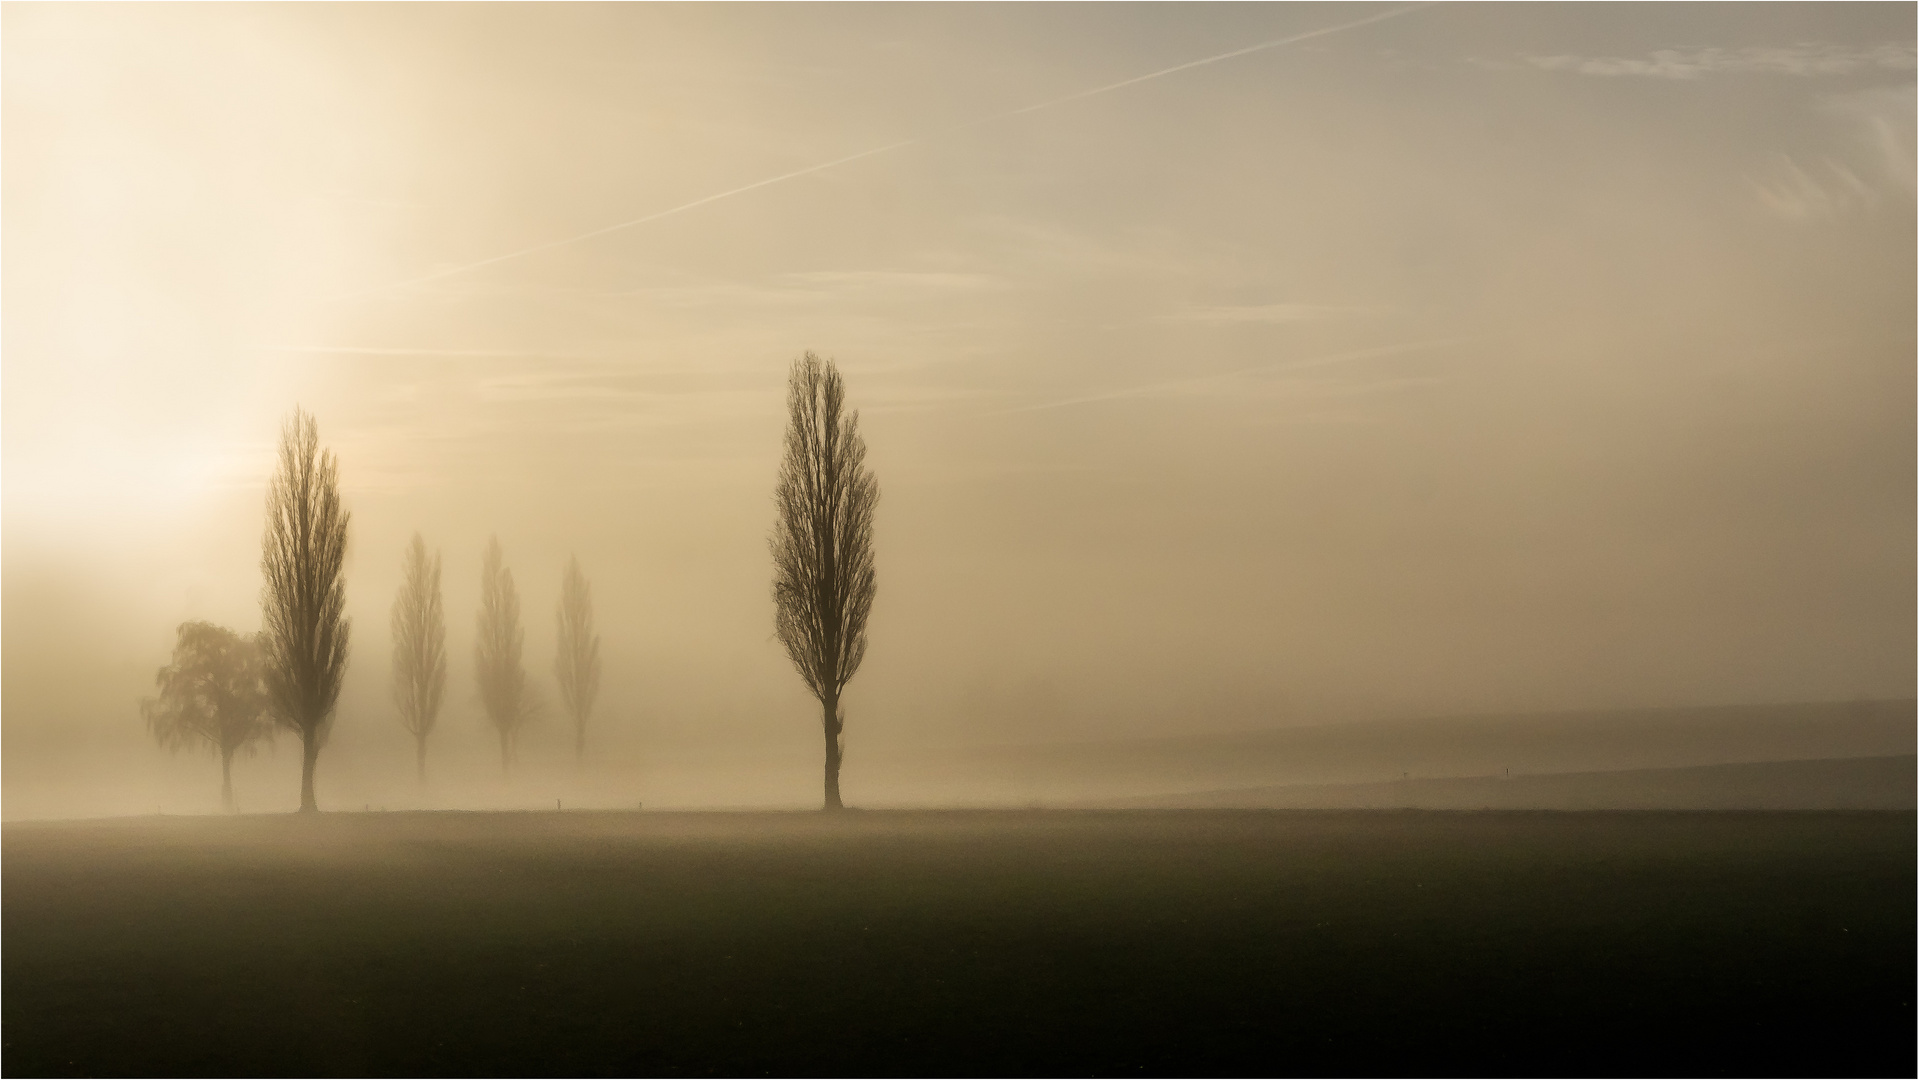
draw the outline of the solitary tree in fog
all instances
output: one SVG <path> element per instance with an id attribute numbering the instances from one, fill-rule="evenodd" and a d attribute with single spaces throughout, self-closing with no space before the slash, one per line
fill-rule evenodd
<path id="1" fill-rule="evenodd" d="M 314 775 L 318 752 L 329 731 L 348 656 L 350 620 L 345 616 L 343 570 L 350 516 L 342 507 L 338 490 L 337 463 L 332 452 L 320 452 L 315 419 L 297 408 L 282 429 L 277 468 L 269 489 L 262 561 L 265 681 L 275 719 L 300 735 L 303 749 L 301 811 L 315 812 Z"/>
<path id="2" fill-rule="evenodd" d="M 429 561 L 422 537 L 416 532 L 403 558 L 404 581 L 394 603 L 391 616 L 393 644 L 393 694 L 404 726 L 416 739 L 416 765 L 419 779 L 423 781 L 427 737 L 434 727 L 442 701 L 446 679 L 445 628 L 441 589 L 441 559 L 437 550 Z"/>
<path id="3" fill-rule="evenodd" d="M 866 623 L 876 590 L 872 516 L 879 493 L 877 482 L 864 465 L 865 445 L 857 429 L 858 413 L 846 413 L 843 381 L 835 365 L 808 351 L 792 365 L 788 389 L 789 420 L 775 497 L 778 517 L 770 543 L 775 569 L 776 634 L 808 687 L 821 704 L 825 743 L 824 808 L 841 809 L 839 774 L 844 749 L 841 693 L 864 659 Z"/>
<path id="4" fill-rule="evenodd" d="M 494 536 L 484 554 L 476 652 L 476 673 L 483 706 L 499 737 L 503 770 L 510 768 L 518 733 L 528 717 L 525 671 L 522 665 L 523 633 L 520 624 L 519 603 L 511 572 L 503 566 L 501 546 Z"/>
<path id="5" fill-rule="evenodd" d="M 570 559 L 563 579 L 562 598 L 557 608 L 558 644 L 555 671 L 563 701 L 574 724 L 576 739 L 576 757 L 583 759 L 585 726 L 597 697 L 600 681 L 599 637 L 595 631 L 590 587 L 575 557 Z"/>
<path id="6" fill-rule="evenodd" d="M 207 622 L 196 621 L 180 624 L 171 664 L 160 669 L 155 677 L 159 696 L 141 701 L 141 709 L 150 733 L 169 750 L 205 746 L 220 755 L 222 770 L 222 806 L 232 810 L 231 760 L 237 751 L 251 752 L 256 742 L 272 736 L 272 725 L 263 678 L 262 654 L 256 639 Z"/>

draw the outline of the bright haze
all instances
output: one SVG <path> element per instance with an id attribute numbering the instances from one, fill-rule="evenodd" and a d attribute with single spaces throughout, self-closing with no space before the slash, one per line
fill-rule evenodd
<path id="1" fill-rule="evenodd" d="M 1914 693 L 1914 10 L 1911 5 L 1181 6 L 8 5 L 4 20 L 4 812 L 11 817 L 215 809 L 218 762 L 158 749 L 137 709 L 185 619 L 258 629 L 263 498 L 281 424 L 297 405 L 315 414 L 351 511 L 352 664 L 319 772 L 320 805 L 816 805 L 821 753 L 818 712 L 774 638 L 768 546 L 789 364 L 808 348 L 839 363 L 881 488 L 871 646 L 847 699 L 847 801 L 1038 799 L 979 779 L 917 792 L 887 765 L 1005 744 L 1095 742 L 1457 714 L 1911 698 Z M 388 618 L 412 533 L 444 553 L 450 680 L 423 790 L 391 697 Z M 546 707 L 505 779 L 473 687 L 481 550 L 497 534 L 521 595 L 530 681 Z M 553 683 L 554 611 L 570 554 L 590 579 L 605 651 L 604 686 L 579 769 Z M 296 804 L 298 741 L 234 767 L 243 810 Z"/>

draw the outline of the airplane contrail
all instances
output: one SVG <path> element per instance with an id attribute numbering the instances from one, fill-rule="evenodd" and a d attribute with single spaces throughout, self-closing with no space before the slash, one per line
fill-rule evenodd
<path id="1" fill-rule="evenodd" d="M 1356 20 L 1270 40 L 1015 109 L 990 114 L 952 126 L 783 173 L 639 217 L 558 240 L 551 241 L 395 283 L 383 288 L 403 288 L 427 283 L 507 261 L 574 244 L 658 220 L 740 194 L 986 124 L 1093 97 L 1175 73 L 1388 20 L 1429 5 L 1422 3 L 1404 6 Z M 342 299 L 383 290 L 377 287 L 333 298 Z"/>
<path id="2" fill-rule="evenodd" d="M 766 186 L 923 141 L 918 137 L 870 149 L 761 180 L 647 215 L 566 238 L 541 244 L 397 283 L 401 287 L 426 283 L 501 262 L 576 243 L 664 218 L 716 201 Z"/>
<path id="3" fill-rule="evenodd" d="M 1176 65 L 1117 82 L 1002 113 L 985 119 L 995 119 L 1023 114 L 1101 94 L 1189 69 L 1340 32 L 1387 20 L 1429 5 L 1425 3 L 1416 3 L 1350 22 L 1259 43 L 1224 53 Z"/>

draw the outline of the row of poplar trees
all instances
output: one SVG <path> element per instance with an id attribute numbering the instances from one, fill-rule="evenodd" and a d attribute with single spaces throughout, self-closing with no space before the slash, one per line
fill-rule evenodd
<path id="1" fill-rule="evenodd" d="M 403 726 L 415 738 L 417 775 L 424 781 L 427 740 L 437 723 L 446 685 L 445 621 L 441 585 L 441 554 L 437 551 L 429 558 L 423 539 L 416 532 L 403 559 L 404 580 L 391 612 L 393 693 Z M 481 703 L 499 739 L 503 771 L 512 767 L 521 731 L 537 711 L 522 662 L 524 633 L 520 626 L 519 601 L 511 571 L 505 567 L 498 537 L 492 538 L 484 554 L 475 669 Z M 576 756 L 584 759 L 586 727 L 599 693 L 601 666 L 589 584 L 575 558 L 570 558 L 563 576 L 554 670 L 565 708 L 573 724 Z"/>
<path id="2" fill-rule="evenodd" d="M 331 726 L 348 658 L 350 631 L 343 574 L 350 516 L 340 500 L 337 459 L 320 448 L 315 418 L 297 409 L 283 428 L 275 474 L 269 487 L 263 553 L 263 629 L 251 636 L 201 621 L 180 625 L 172 662 L 155 676 L 159 694 L 141 703 L 149 729 L 165 747 L 209 747 L 221 757 L 223 804 L 232 808 L 231 759 L 282 727 L 298 735 L 302 746 L 301 811 L 317 811 L 313 774 Z M 820 706 L 825 743 L 824 808 L 841 809 L 839 774 L 844 751 L 843 691 L 865 657 L 867 621 L 876 591 L 872 524 L 879 486 L 868 469 L 856 411 L 847 412 L 844 383 L 835 365 L 809 352 L 794 362 L 788 384 L 788 426 L 774 498 L 778 515 L 771 539 L 776 636 Z M 424 780 L 427 739 L 436 726 L 446 688 L 445 626 L 440 557 L 416 533 L 403 556 L 404 580 L 392 609 L 393 695 L 402 722 L 415 739 L 417 771 Z M 537 710 L 526 683 L 518 595 L 495 537 L 485 551 L 475 659 L 480 700 L 499 738 L 502 768 L 511 768 L 519 734 Z M 575 557 L 566 565 L 558 611 L 556 679 L 574 728 L 576 754 L 583 756 L 586 724 L 598 694 L 601 668 L 589 585 Z"/>
<path id="3" fill-rule="evenodd" d="M 289 729 L 302 740 L 301 809 L 315 810 L 314 776 L 318 755 L 330 732 L 348 656 L 351 622 L 344 612 L 344 561 L 350 515 L 340 503 L 336 457 L 320 449 L 316 422 L 298 409 L 283 428 L 276 473 L 269 489 L 263 552 L 263 629 L 252 636 L 200 620 L 179 626 L 172 661 L 156 674 L 157 695 L 141 702 L 148 728 L 164 747 L 212 749 L 222 760 L 222 805 L 233 806 L 231 769 L 234 756 L 251 752 L 279 728 Z M 436 726 L 446 689 L 446 635 L 439 552 L 429 557 L 423 539 L 416 533 L 403 558 L 404 581 L 392 607 L 393 695 L 402 723 L 415 738 L 417 774 L 424 781 L 427 738 Z M 482 705 L 499 738 L 503 769 L 514 761 L 519 734 L 536 712 L 522 662 L 524 639 L 515 584 L 495 537 L 485 550 L 475 667 Z M 566 567 L 558 612 L 558 652 L 553 669 L 573 725 L 576 755 L 584 757 L 586 728 L 598 695 L 601 667 L 589 585 L 575 557 Z"/>

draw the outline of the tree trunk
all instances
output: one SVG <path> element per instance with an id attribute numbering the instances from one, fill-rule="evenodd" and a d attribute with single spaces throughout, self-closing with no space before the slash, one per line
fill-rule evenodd
<path id="1" fill-rule="evenodd" d="M 231 778 L 231 768 L 232 748 L 222 748 L 222 806 L 226 812 L 231 813 L 234 806 Z"/>
<path id="2" fill-rule="evenodd" d="M 318 752 L 319 732 L 315 729 L 310 728 L 302 730 L 303 752 L 301 801 L 300 812 L 318 812 L 314 789 L 314 775 Z"/>
<path id="3" fill-rule="evenodd" d="M 826 750 L 824 784 L 824 811 L 835 811 L 843 809 L 840 791 L 839 777 L 841 760 L 840 733 L 842 726 L 836 697 L 822 702 Z"/>
<path id="4" fill-rule="evenodd" d="M 583 762 L 584 754 L 584 722 L 576 722 L 576 760 Z"/>
<path id="5" fill-rule="evenodd" d="M 500 731 L 500 743 L 503 775 L 510 772 L 510 738 L 507 730 L 503 727 Z"/>
<path id="6" fill-rule="evenodd" d="M 416 769 L 418 782 L 423 784 L 425 779 L 426 736 L 419 733 L 416 737 Z"/>

